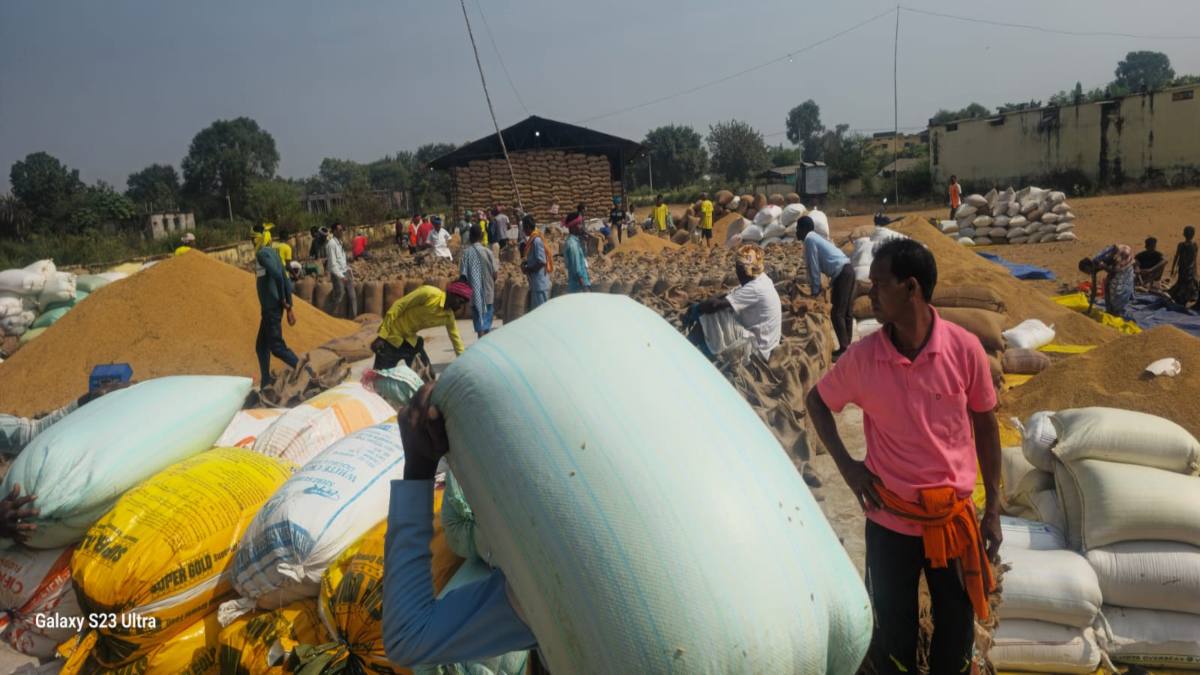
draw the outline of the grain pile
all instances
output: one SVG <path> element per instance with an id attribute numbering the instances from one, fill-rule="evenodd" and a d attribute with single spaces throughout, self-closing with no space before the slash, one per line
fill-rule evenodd
<path id="1" fill-rule="evenodd" d="M 627 238 L 615 249 L 611 253 L 616 255 L 634 253 L 656 253 L 678 249 L 679 245 L 674 243 L 667 239 L 650 234 L 639 234 Z"/>
<path id="2" fill-rule="evenodd" d="M 966 285 L 986 286 L 998 294 L 1006 307 L 1010 324 L 1004 327 L 1008 329 L 1024 320 L 1034 318 L 1054 327 L 1056 334 L 1055 343 L 1094 345 L 1105 344 L 1117 338 L 1119 333 L 1060 305 L 1013 276 L 1002 266 L 990 262 L 945 236 L 921 218 L 911 216 L 889 227 L 924 243 L 931 250 L 938 263 L 938 287 Z"/>
<path id="3" fill-rule="evenodd" d="M 611 207 L 612 197 L 622 193 L 620 182 L 612 180 L 609 159 L 604 156 L 546 150 L 511 154 L 512 175 L 503 159 L 471 161 L 467 166 L 453 169 L 455 181 L 455 200 L 460 208 L 486 208 L 497 202 L 508 204 L 517 203 L 512 184 L 514 175 L 525 209 L 541 221 L 551 222 L 550 206 L 557 202 L 564 213 L 583 201 L 592 214 L 604 214 Z"/>
<path id="4" fill-rule="evenodd" d="M 253 275 L 197 252 L 166 260 L 121 282 L 101 288 L 0 366 L 0 410 L 19 415 L 37 414 L 65 404 L 86 392 L 89 373 L 95 364 L 127 362 L 138 380 L 177 374 L 205 374 L 236 375 L 258 378 L 258 366 L 254 348 L 260 313 Z M 298 353 L 310 350 L 331 339 L 352 333 L 359 327 L 354 323 L 333 318 L 300 301 L 295 301 L 296 327 L 283 326 L 286 343 Z"/>
<path id="5" fill-rule="evenodd" d="M 1003 397 L 1002 406 L 1005 413 L 1022 419 L 1039 410 L 1057 410 L 1080 407 L 1101 406 L 1139 411 L 1170 419 L 1200 438 L 1200 341 L 1171 326 L 1160 326 L 1136 335 L 1123 336 L 1085 354 L 1073 356 L 1054 364 L 1027 383 L 1010 391 Z M 1143 371 L 1151 362 L 1168 357 L 1178 358 L 1182 365 L 1182 373 L 1174 377 L 1148 377 Z"/>

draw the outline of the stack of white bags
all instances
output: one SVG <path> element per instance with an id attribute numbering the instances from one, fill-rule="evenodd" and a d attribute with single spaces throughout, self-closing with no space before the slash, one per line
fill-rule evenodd
<path id="1" fill-rule="evenodd" d="M 0 335 L 21 336 L 30 328 L 40 312 L 48 306 L 73 300 L 76 294 L 75 275 L 58 271 L 51 260 L 42 260 L 23 268 L 0 271 Z"/>
<path id="2" fill-rule="evenodd" d="M 942 221 L 938 226 L 943 233 L 953 237 L 960 243 L 967 246 L 1003 244 L 1045 243 L 1055 241 L 1073 241 L 1077 238 L 1073 231 L 1075 216 L 1063 192 L 1031 187 L 1016 192 L 1011 187 L 1001 192 L 994 189 L 985 195 L 973 194 L 968 196 L 955 213 L 955 220 Z"/>
<path id="3" fill-rule="evenodd" d="M 1200 668 L 1200 476 L 1200 442 L 1173 421 L 1142 413 L 1105 407 L 1035 413 L 1023 426 L 1022 449 L 1005 448 L 1002 464 L 1004 511 L 1042 522 L 1049 531 L 1063 533 L 1063 542 L 1043 551 L 1005 539 L 1001 557 L 1013 567 L 1005 576 L 999 628 L 992 657 L 998 668 L 1047 672 L 1093 672 L 1103 651 L 1112 662 L 1164 668 Z"/>

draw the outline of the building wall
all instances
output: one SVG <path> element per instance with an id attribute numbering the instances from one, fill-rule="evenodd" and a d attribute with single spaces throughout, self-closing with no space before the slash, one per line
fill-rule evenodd
<path id="1" fill-rule="evenodd" d="M 579 202 L 586 203 L 588 217 L 605 217 L 611 208 L 613 196 L 623 195 L 620 180 L 615 180 L 609 160 L 604 156 L 549 150 L 512 153 L 510 157 L 524 209 L 540 221 L 549 221 L 551 205 L 557 203 L 560 208 L 560 217 L 571 211 Z M 503 159 L 471 161 L 468 166 L 451 169 L 454 182 L 454 208 L 457 216 L 465 209 L 487 209 L 498 203 L 509 207 L 510 212 L 518 204 L 507 165 Z"/>
<path id="2" fill-rule="evenodd" d="M 1200 86 L 1175 88 L 1148 94 L 1139 94 L 1108 102 L 1020 111 L 988 119 L 966 121 L 930 127 L 932 172 L 935 187 L 946 183 L 953 173 L 972 190 L 1042 183 L 1066 189 L 1083 179 L 1097 186 L 1116 186 L 1135 183 L 1158 185 L 1187 185 L 1200 181 L 1200 91 Z"/>
<path id="3" fill-rule="evenodd" d="M 898 136 L 872 137 L 867 144 L 868 151 L 879 153 L 889 153 L 898 152 L 921 145 L 922 141 L 919 134 L 906 135 L 905 133 Z"/>

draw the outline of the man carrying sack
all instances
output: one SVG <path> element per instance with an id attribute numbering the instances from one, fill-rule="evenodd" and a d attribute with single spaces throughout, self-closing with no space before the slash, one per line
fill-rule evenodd
<path id="1" fill-rule="evenodd" d="M 971 333 L 939 317 L 930 304 L 937 278 L 936 262 L 928 249 L 913 239 L 888 240 L 876 253 L 870 272 L 872 309 L 884 328 L 851 346 L 807 397 L 807 408 L 815 428 L 866 513 L 866 574 L 876 618 L 871 660 L 879 673 L 917 673 L 918 617 L 918 582 L 923 571 L 928 582 L 935 626 L 930 647 L 929 673 L 971 673 L 975 617 L 985 621 L 989 617 L 988 594 L 996 590 L 989 559 L 995 560 L 1001 541 L 998 494 L 1000 453 L 995 394 L 982 344 Z M 852 459 L 844 446 L 831 411 L 840 411 L 850 402 L 862 408 L 867 449 L 865 462 Z M 977 523 L 972 496 L 979 461 L 987 498 L 982 523 Z"/>

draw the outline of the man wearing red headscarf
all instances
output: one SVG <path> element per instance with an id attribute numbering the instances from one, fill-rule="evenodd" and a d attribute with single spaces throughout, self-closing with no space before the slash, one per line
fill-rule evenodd
<path id="1" fill-rule="evenodd" d="M 428 361 L 424 351 L 424 340 L 417 334 L 421 330 L 441 325 L 445 327 L 457 356 L 466 350 L 457 328 L 456 312 L 472 300 L 472 288 L 460 280 L 447 285 L 445 292 L 431 285 L 423 285 L 395 302 L 387 312 L 380 327 L 378 337 L 372 344 L 372 350 L 375 354 L 374 370 L 392 368 L 402 360 L 411 367 L 416 357 L 421 356 Z"/>

